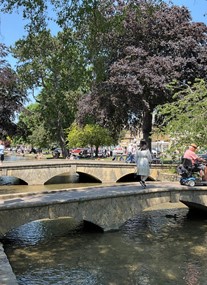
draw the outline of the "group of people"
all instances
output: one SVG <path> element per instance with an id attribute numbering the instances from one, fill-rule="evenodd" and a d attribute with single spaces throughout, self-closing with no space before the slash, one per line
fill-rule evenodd
<path id="1" fill-rule="evenodd" d="M 139 177 L 140 184 L 141 184 L 143 188 L 147 188 L 145 182 L 148 177 L 150 173 L 150 163 L 152 160 L 152 156 L 150 151 L 145 140 L 141 140 L 139 145 L 136 151 L 135 158 L 135 162 L 137 166 L 137 171 L 136 173 Z M 207 181 L 207 168 L 205 159 L 204 159 L 200 157 L 196 154 L 196 149 L 197 151 L 198 147 L 196 144 L 192 143 L 189 147 L 184 153 L 183 158 L 191 160 L 192 164 L 193 167 L 197 169 L 200 173 L 202 180 Z"/>
<path id="2" fill-rule="evenodd" d="M 147 145 L 147 142 L 143 139 L 142 139 L 136 151 L 135 156 L 135 162 L 137 166 L 137 168 L 136 175 L 139 176 L 139 181 L 143 188 L 147 187 L 145 182 L 148 177 L 149 177 L 150 173 L 150 164 L 152 160 L 152 156 L 150 151 Z M 207 169 L 206 162 L 203 158 L 199 157 L 196 153 L 198 146 L 195 144 L 193 142 L 185 152 L 183 156 L 183 158 L 191 160 L 192 164 L 192 166 L 197 168 L 200 172 L 202 179 L 203 180 L 207 181 Z M 2 140 L 0 140 L 0 162 L 1 166 L 4 160 L 4 152 L 5 148 L 4 144 Z"/>

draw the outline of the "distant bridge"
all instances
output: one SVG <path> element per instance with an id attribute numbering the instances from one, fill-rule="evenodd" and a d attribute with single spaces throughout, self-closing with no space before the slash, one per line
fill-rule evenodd
<path id="1" fill-rule="evenodd" d="M 9 196 L 3 196 L 0 200 L 0 238 L 4 236 L 8 231 L 26 223 L 37 220 L 48 219 L 55 219 L 69 217 L 77 221 L 82 221 L 89 222 L 97 226 L 104 231 L 117 230 L 128 220 L 134 217 L 147 208 L 160 204 L 169 202 L 174 203 L 181 201 L 185 204 L 191 204 L 190 207 L 203 209 L 207 211 L 207 187 L 195 187 L 189 188 L 181 185 L 177 182 L 169 184 L 165 183 L 149 182 L 147 189 L 143 189 L 137 183 L 106 187 L 96 187 L 84 189 L 75 189 L 33 194 L 17 194 Z"/>
<path id="2" fill-rule="evenodd" d="M 113 183 L 120 182 L 125 177 L 134 175 L 135 171 L 135 164 L 130 164 L 118 162 L 93 161 L 89 160 L 85 161 L 79 160 L 70 161 L 70 160 L 28 160 L 29 161 L 8 162 L 3 164 L 0 168 L 0 176 L 8 176 L 15 177 L 20 179 L 29 185 L 43 185 L 49 181 L 53 177 L 63 174 L 73 175 L 75 174 L 86 175 L 92 178 L 96 181 L 102 183 Z M 152 165 L 150 175 L 150 180 L 158 180 L 159 175 L 161 170 L 162 172 L 165 168 L 169 169 L 169 166 L 156 164 Z"/>

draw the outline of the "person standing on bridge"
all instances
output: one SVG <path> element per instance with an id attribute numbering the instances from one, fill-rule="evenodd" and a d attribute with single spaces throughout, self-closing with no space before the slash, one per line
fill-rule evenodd
<path id="1" fill-rule="evenodd" d="M 140 183 L 144 189 L 146 186 L 145 182 L 148 177 L 150 173 L 150 163 L 152 160 L 152 156 L 150 150 L 148 149 L 146 141 L 143 138 L 140 142 L 139 149 L 138 147 L 135 156 L 135 160 L 137 167 L 137 175 L 139 175 L 141 180 L 140 179 Z"/>
<path id="2" fill-rule="evenodd" d="M 2 140 L 0 140 L 0 165 L 2 165 L 4 160 L 4 153 L 5 147 Z"/>

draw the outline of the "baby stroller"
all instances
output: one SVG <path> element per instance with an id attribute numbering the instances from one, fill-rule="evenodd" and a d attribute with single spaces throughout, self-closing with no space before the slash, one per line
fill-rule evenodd
<path id="1" fill-rule="evenodd" d="M 182 161 L 183 162 L 179 165 L 177 169 L 178 173 L 179 174 L 181 175 L 180 182 L 181 185 L 185 185 L 193 187 L 194 186 L 203 185 L 207 185 L 207 181 L 202 180 L 202 178 L 200 174 L 200 171 L 199 164 L 192 165 L 192 161 L 189 159 L 183 158 Z"/>

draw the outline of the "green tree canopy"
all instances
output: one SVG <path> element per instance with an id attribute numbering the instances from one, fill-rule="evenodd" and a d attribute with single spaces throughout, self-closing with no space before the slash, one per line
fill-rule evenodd
<path id="1" fill-rule="evenodd" d="M 82 55 L 79 50 L 78 43 L 74 34 L 69 28 L 63 32 L 59 32 L 56 36 L 52 36 L 50 31 L 45 30 L 35 35 L 31 34 L 26 39 L 17 41 L 13 50 L 14 54 L 19 61 L 17 71 L 22 80 L 29 89 L 40 87 L 40 93 L 37 98 L 39 106 L 39 110 L 41 121 L 41 128 L 44 128 L 48 138 L 58 143 L 58 144 L 62 149 L 64 157 L 67 155 L 65 141 L 65 130 L 74 120 L 77 107 L 77 102 L 82 93 L 87 89 L 87 70 L 85 67 L 86 64 Z"/>
<path id="2" fill-rule="evenodd" d="M 158 115 L 164 117 L 162 133 L 167 134 L 171 139 L 172 144 L 171 148 L 175 150 L 182 150 L 191 143 L 195 143 L 201 147 L 207 149 L 207 127 L 206 123 L 207 119 L 207 85 L 205 81 L 197 79 L 192 86 L 187 86 L 182 90 L 175 93 L 173 97 L 175 100 L 175 102 L 158 107 Z M 176 87 L 175 83 L 169 86 L 173 94 Z"/>
<path id="3" fill-rule="evenodd" d="M 95 145 L 96 151 L 96 157 L 98 154 L 98 148 L 101 146 L 109 146 L 115 143 L 114 139 L 111 137 L 110 133 L 107 129 L 102 127 L 98 125 L 87 124 L 82 128 L 77 125 L 78 124 L 73 124 L 71 128 L 69 129 L 68 138 L 68 144 L 69 148 L 80 147 L 89 147 L 87 146 L 94 147 Z"/>
<path id="4" fill-rule="evenodd" d="M 19 119 L 17 125 L 17 132 L 15 138 L 15 142 L 19 141 L 19 142 L 28 144 L 41 148 L 46 148 L 51 145 L 54 141 L 50 141 L 49 136 L 49 135 L 44 127 L 44 125 L 41 116 L 40 108 L 40 104 L 36 103 L 32 103 L 34 104 L 31 104 L 23 110 L 20 114 Z"/>

